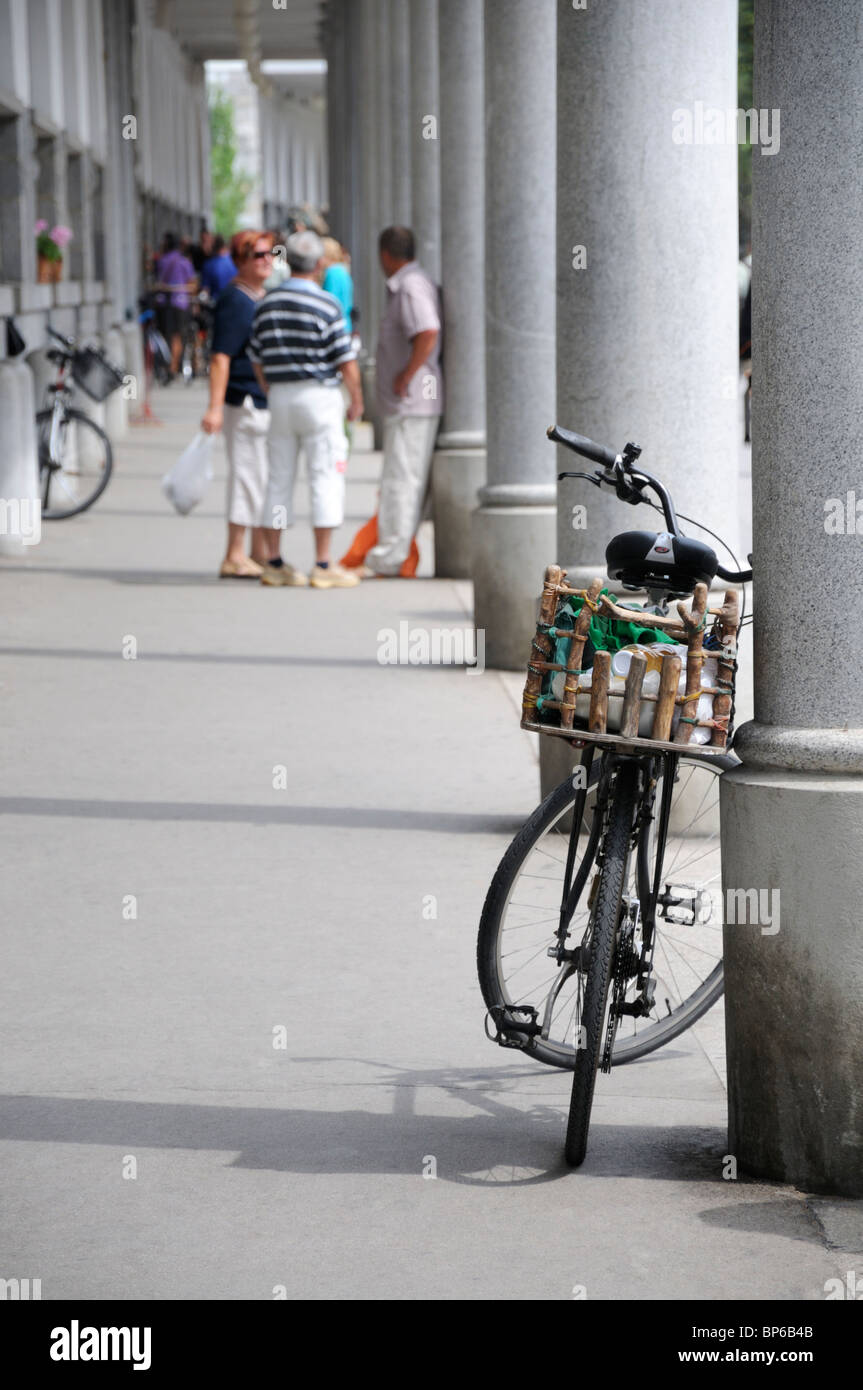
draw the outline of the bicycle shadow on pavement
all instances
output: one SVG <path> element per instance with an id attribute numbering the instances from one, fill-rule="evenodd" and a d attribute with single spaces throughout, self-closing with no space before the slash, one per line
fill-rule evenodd
<path id="1" fill-rule="evenodd" d="M 0 1140 L 111 1146 L 126 1152 L 141 1148 L 214 1151 L 234 1155 L 228 1166 L 243 1169 L 330 1175 L 349 1173 L 434 1176 L 442 1182 L 490 1187 L 535 1185 L 563 1179 L 629 1177 L 684 1181 L 720 1179 L 726 1135 L 716 1127 L 594 1124 L 586 1164 L 575 1174 L 563 1164 L 562 1151 L 569 1093 L 568 1078 L 560 1076 L 559 1099 L 531 1098 L 523 1083 L 537 1074 L 526 1068 L 507 1068 L 490 1072 L 454 1069 L 409 1070 L 382 1064 L 387 1074 L 374 1081 L 334 1082 L 330 1076 L 320 1078 L 320 1091 L 359 1091 L 370 1101 L 370 1108 L 326 1109 L 217 1105 L 42 1096 L 0 1096 Z M 441 1107 L 441 1091 L 447 1108 L 457 1107 L 459 1113 L 424 1113 L 423 1108 Z M 385 1107 L 380 1107 L 381 1089 L 390 1093 Z"/>

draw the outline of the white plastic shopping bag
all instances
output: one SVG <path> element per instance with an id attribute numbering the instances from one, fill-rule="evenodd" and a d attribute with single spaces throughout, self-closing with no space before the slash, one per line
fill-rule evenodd
<path id="1" fill-rule="evenodd" d="M 212 461 L 213 436 L 202 432 L 197 433 L 192 441 L 163 480 L 162 490 L 179 513 L 185 515 L 203 500 L 207 487 L 213 476 Z"/>

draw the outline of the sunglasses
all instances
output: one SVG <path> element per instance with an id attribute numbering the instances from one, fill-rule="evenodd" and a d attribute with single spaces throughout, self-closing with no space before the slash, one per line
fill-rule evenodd
<path id="1" fill-rule="evenodd" d="M 273 256 L 273 250 L 265 250 L 263 251 L 256 251 L 252 253 L 254 259 L 261 259 Z"/>

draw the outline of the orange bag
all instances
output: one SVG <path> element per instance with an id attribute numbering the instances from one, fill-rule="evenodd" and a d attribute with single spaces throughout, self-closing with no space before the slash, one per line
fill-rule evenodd
<path id="1" fill-rule="evenodd" d="M 354 537 L 349 549 L 338 563 L 347 568 L 357 568 L 364 564 L 367 554 L 378 541 L 378 531 L 377 514 L 361 527 Z M 411 542 L 410 552 L 399 571 L 400 577 L 414 577 L 419 561 L 419 551 L 415 538 Z"/>

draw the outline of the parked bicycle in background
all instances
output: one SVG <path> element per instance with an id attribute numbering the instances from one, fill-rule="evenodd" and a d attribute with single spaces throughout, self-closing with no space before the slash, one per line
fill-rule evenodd
<path id="1" fill-rule="evenodd" d="M 48 350 L 47 356 L 58 368 L 56 380 L 46 387 L 46 406 L 36 414 L 38 467 L 42 517 L 47 520 L 64 519 L 82 512 L 91 506 L 106 488 L 111 475 L 113 458 L 110 441 L 104 430 L 84 412 L 73 406 L 75 386 L 80 387 L 94 402 L 102 402 L 123 384 L 123 373 L 110 362 L 101 349 L 90 346 L 78 346 L 74 338 L 65 336 L 48 325 L 47 330 L 60 346 Z"/>

